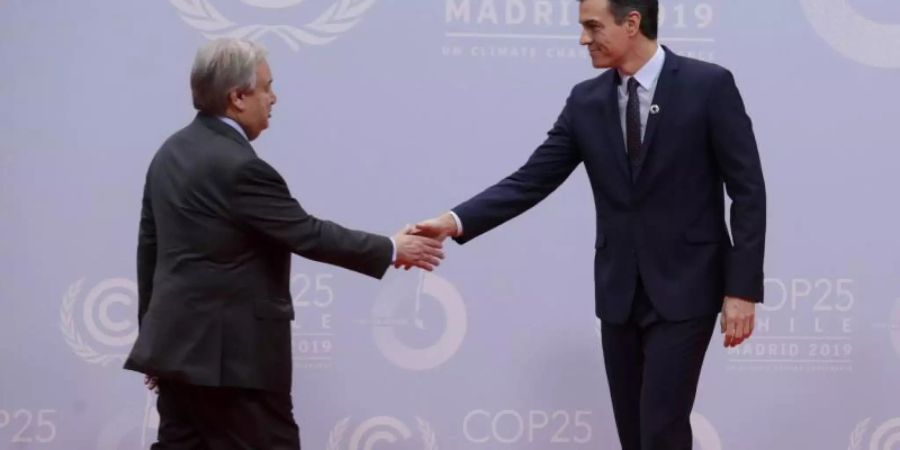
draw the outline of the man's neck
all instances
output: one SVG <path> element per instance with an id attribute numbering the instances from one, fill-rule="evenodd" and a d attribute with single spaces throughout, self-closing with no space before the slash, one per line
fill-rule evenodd
<path id="1" fill-rule="evenodd" d="M 635 50 L 628 55 L 622 65 L 617 69 L 621 77 L 632 76 L 645 66 L 648 61 L 653 57 L 658 48 L 658 44 L 656 40 L 643 39 L 637 46 Z"/>
<path id="2" fill-rule="evenodd" d="M 225 111 L 221 116 L 226 117 L 232 120 L 236 123 L 240 124 L 240 122 L 237 118 L 236 114 L 229 109 Z"/>
<path id="3" fill-rule="evenodd" d="M 227 110 L 222 116 L 223 117 L 231 120 L 232 122 L 229 126 L 236 126 L 240 128 L 239 130 L 235 130 L 245 136 L 243 137 L 249 141 L 253 140 L 249 136 L 245 127 L 236 119 L 234 114 Z"/>

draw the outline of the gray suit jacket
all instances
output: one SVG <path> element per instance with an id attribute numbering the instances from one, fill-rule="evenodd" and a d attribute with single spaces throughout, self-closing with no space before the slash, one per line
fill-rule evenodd
<path id="1" fill-rule="evenodd" d="M 380 278 L 389 267 L 392 247 L 387 237 L 351 230 L 308 214 L 291 195 L 282 177 L 257 155 L 242 135 L 219 119 L 200 114 L 193 122 L 167 139 L 152 160 L 146 178 L 138 241 L 139 335 L 124 368 L 190 384 L 252 388 L 283 392 L 290 392 L 292 367 L 290 322 L 294 315 L 289 288 L 291 253 Z"/>

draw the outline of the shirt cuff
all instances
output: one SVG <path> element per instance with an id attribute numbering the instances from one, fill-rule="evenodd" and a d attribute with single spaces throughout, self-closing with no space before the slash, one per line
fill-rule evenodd
<path id="1" fill-rule="evenodd" d="M 453 211 L 449 211 L 449 212 L 456 224 L 457 228 L 457 236 L 462 236 L 463 232 L 463 226 L 461 220 L 457 214 Z"/>
<path id="2" fill-rule="evenodd" d="M 396 262 L 397 252 L 397 246 L 395 241 L 393 237 L 389 237 L 392 247 L 391 260 L 390 260 L 392 265 Z"/>

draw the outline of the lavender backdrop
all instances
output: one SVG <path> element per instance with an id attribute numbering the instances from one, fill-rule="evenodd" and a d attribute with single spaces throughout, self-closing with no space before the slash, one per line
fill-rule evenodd
<path id="1" fill-rule="evenodd" d="M 192 118 L 187 78 L 194 51 L 208 38 L 225 35 L 253 37 L 268 46 L 279 100 L 269 129 L 254 145 L 284 176 L 307 210 L 350 226 L 389 234 L 407 223 L 438 214 L 517 168 L 545 136 L 572 85 L 596 74 L 578 43 L 577 4 L 574 0 L 42 0 L 0 0 L 0 104 L 4 105 L 0 131 L 0 449 L 147 449 L 159 422 L 139 375 L 119 368 L 137 331 L 134 265 L 139 202 L 146 165 L 161 141 Z M 734 71 L 755 125 L 769 190 L 770 222 L 767 255 L 767 305 L 760 310 L 757 335 L 735 351 L 725 351 L 717 334 L 706 361 L 694 418 L 695 448 L 706 450 L 807 449 L 900 450 L 900 299 L 897 191 L 900 54 L 900 1 L 880 0 L 663 0 L 662 42 L 679 53 L 723 64 Z M 581 168 L 556 194 L 527 214 L 462 248 L 450 243 L 447 260 L 437 273 L 398 272 L 380 282 L 298 258 L 295 265 L 295 410 L 305 448 L 327 450 L 618 449 L 593 310 L 592 252 L 594 212 L 586 178 Z"/>

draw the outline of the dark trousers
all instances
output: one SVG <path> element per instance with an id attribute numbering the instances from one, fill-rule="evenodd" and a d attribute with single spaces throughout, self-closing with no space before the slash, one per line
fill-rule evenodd
<path id="1" fill-rule="evenodd" d="M 691 450 L 692 436 L 690 420 L 702 364 L 715 326 L 716 316 L 706 317 L 678 322 L 669 322 L 660 317 L 653 307 L 639 278 L 632 313 L 625 325 L 602 322 L 602 346 L 615 419 L 622 450 Z"/>
<path id="2" fill-rule="evenodd" d="M 160 416 L 158 440 L 150 450 L 300 450 L 299 431 L 293 417 L 291 394 L 251 389 L 197 386 L 171 382 L 161 382 L 157 406 Z"/>

